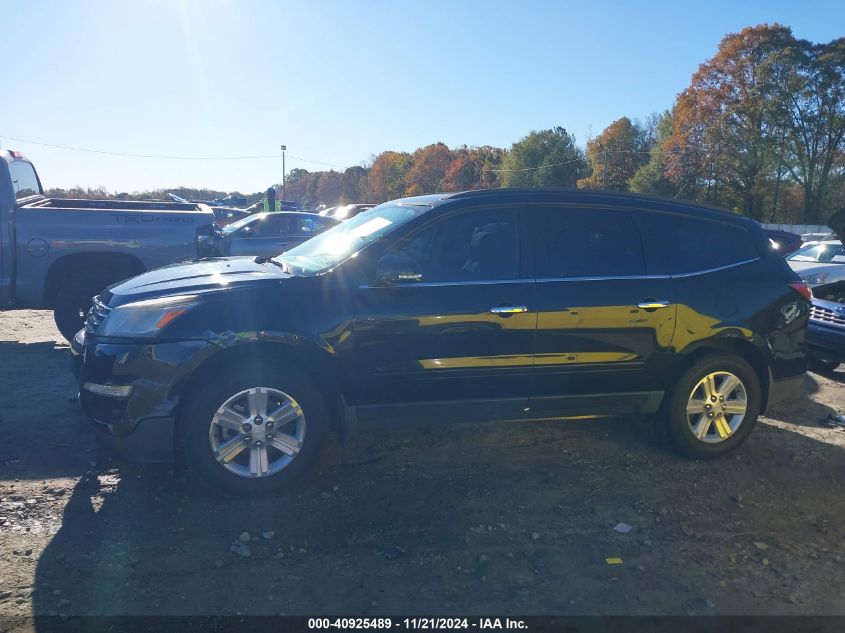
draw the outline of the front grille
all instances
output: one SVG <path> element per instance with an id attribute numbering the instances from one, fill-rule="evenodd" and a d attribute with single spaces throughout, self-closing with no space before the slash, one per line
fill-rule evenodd
<path id="1" fill-rule="evenodd" d="M 97 328 L 111 310 L 111 309 L 102 302 L 99 297 L 94 297 L 92 307 L 89 311 L 85 323 L 85 328 L 87 333 L 95 334 Z"/>
<path id="2" fill-rule="evenodd" d="M 810 319 L 817 322 L 842 326 L 845 326 L 845 314 L 841 314 L 833 310 L 813 304 L 811 308 Z"/>

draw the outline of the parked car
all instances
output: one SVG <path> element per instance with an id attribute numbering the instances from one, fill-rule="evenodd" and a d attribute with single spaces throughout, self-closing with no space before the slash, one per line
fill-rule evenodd
<path id="1" fill-rule="evenodd" d="M 150 269 L 211 254 L 214 214 L 210 208 L 201 204 L 145 201 L 58 199 L 44 197 L 40 180 L 32 163 L 16 151 L 0 151 L 0 305 L 52 308 L 58 330 L 70 340 L 79 328 L 91 305 L 91 298 L 109 285 Z"/>
<path id="2" fill-rule="evenodd" d="M 375 204 L 349 204 L 331 208 L 326 214 L 339 220 L 347 220 L 359 214 L 376 206 Z"/>
<path id="3" fill-rule="evenodd" d="M 385 203 L 338 225 L 274 259 L 228 258 L 151 271 L 106 290 L 75 341 L 82 408 L 108 443 L 133 459 L 168 460 L 181 453 L 190 471 L 213 487 L 245 493 L 277 489 L 309 466 L 331 429 L 340 433 L 371 420 L 476 420 L 657 413 L 681 452 L 700 459 L 721 456 L 743 444 L 765 407 L 800 390 L 807 364 L 803 344 L 810 303 L 809 290 L 769 244 L 758 223 L 736 215 L 686 203 L 611 193 L 503 189 L 416 197 Z"/>
<path id="4" fill-rule="evenodd" d="M 241 255 L 262 256 L 274 256 L 292 248 L 310 238 L 339 223 L 337 219 L 304 212 L 265 212 L 248 216 L 222 228 L 215 242 L 215 254 L 219 256 Z"/>
<path id="5" fill-rule="evenodd" d="M 211 207 L 212 211 L 214 214 L 214 222 L 220 227 L 224 227 L 232 223 L 247 217 L 251 214 L 248 211 L 244 209 L 224 207 Z"/>
<path id="6" fill-rule="evenodd" d="M 811 369 L 820 373 L 833 371 L 840 364 L 845 362 L 845 280 L 813 288 L 812 305 L 807 334 L 807 343 Z"/>
<path id="7" fill-rule="evenodd" d="M 764 232 L 771 242 L 773 246 L 783 257 L 801 248 L 803 242 L 801 236 L 790 232 L 770 229 L 764 229 Z"/>
<path id="8" fill-rule="evenodd" d="M 845 248 L 840 240 L 829 240 L 818 242 L 809 242 L 786 258 L 791 268 L 811 287 L 826 284 L 845 279 Z"/>

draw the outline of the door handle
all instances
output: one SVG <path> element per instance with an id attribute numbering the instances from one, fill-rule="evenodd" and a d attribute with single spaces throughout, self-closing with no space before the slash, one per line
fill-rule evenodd
<path id="1" fill-rule="evenodd" d="M 495 306 L 490 309 L 490 312 L 494 314 L 505 315 L 520 313 L 524 313 L 528 311 L 527 306 L 500 305 L 502 306 Z"/>
<path id="2" fill-rule="evenodd" d="M 656 310 L 662 308 L 668 307 L 670 304 L 670 302 L 665 300 L 645 299 L 637 304 L 637 307 L 646 310 Z"/>

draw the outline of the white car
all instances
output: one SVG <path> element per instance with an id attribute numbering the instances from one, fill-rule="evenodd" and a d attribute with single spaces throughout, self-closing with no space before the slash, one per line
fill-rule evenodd
<path id="1" fill-rule="evenodd" d="M 806 243 L 799 249 L 786 257 L 787 262 L 809 287 L 845 280 L 845 248 L 840 240 L 826 240 Z"/>

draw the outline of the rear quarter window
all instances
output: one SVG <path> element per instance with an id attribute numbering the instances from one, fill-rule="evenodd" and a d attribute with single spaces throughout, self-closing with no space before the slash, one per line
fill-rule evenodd
<path id="1" fill-rule="evenodd" d="M 20 200 L 27 197 L 42 193 L 40 185 L 34 169 L 28 162 L 22 161 L 13 161 L 9 163 L 9 170 L 15 194 L 16 199 Z"/>
<path id="2" fill-rule="evenodd" d="M 681 274 L 699 272 L 736 264 L 761 257 L 757 236 L 744 227 L 721 221 L 671 213 L 640 212 L 639 218 L 646 256 L 648 274 Z"/>

